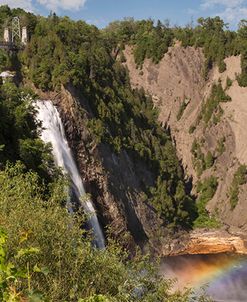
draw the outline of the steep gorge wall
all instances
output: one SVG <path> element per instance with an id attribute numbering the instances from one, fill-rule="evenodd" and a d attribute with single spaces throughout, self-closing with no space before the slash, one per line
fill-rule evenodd
<path id="1" fill-rule="evenodd" d="M 53 93 L 49 95 L 38 92 L 41 98 L 46 99 L 51 98 L 59 110 L 70 146 L 73 152 L 85 185 L 86 191 L 91 194 L 100 221 L 106 233 L 108 225 L 113 236 L 129 249 L 134 251 L 137 243 L 141 248 L 150 248 L 152 252 L 162 255 L 171 255 L 206 251 L 210 253 L 225 252 L 242 252 L 245 248 L 245 242 L 238 235 L 238 229 L 246 230 L 245 226 L 247 219 L 245 212 L 247 207 L 245 190 L 246 185 L 242 186 L 238 203 L 235 209 L 231 210 L 229 201 L 228 192 L 235 172 L 240 163 L 246 163 L 247 138 L 245 128 L 247 117 L 245 98 L 247 92 L 245 88 L 239 88 L 236 79 L 236 74 L 240 72 L 240 57 L 232 57 L 226 59 L 227 70 L 223 73 L 219 73 L 217 67 L 212 70 L 208 81 L 204 80 L 202 76 L 204 61 L 202 50 L 189 47 L 185 49 L 177 45 L 170 49 L 161 62 L 155 66 L 149 59 L 145 61 L 142 70 L 136 69 L 131 47 L 126 47 L 125 53 L 126 61 L 133 87 L 143 87 L 153 98 L 154 104 L 159 107 L 160 111 L 159 119 L 163 126 L 169 128 L 178 153 L 188 178 L 192 178 L 194 186 L 199 179 L 204 179 L 211 175 L 215 175 L 218 179 L 219 184 L 215 197 L 208 203 L 208 208 L 212 213 L 216 212 L 225 223 L 228 232 L 206 235 L 202 232 L 189 234 L 181 233 L 171 240 L 167 236 L 167 231 L 153 208 L 143 202 L 142 197 L 145 186 L 152 186 L 154 182 L 154 177 L 144 162 L 137 162 L 125 150 L 116 155 L 108 145 L 104 144 L 97 145 L 90 134 L 87 123 L 92 116 L 90 105 L 80 92 L 76 91 L 71 87 L 62 88 L 61 92 L 57 94 Z M 190 126 L 194 124 L 201 111 L 202 102 L 210 93 L 213 83 L 221 79 L 224 88 L 228 77 L 233 80 L 232 86 L 226 92 L 232 97 L 232 101 L 222 104 L 224 111 L 223 116 L 218 124 L 205 128 L 202 124 L 198 125 L 194 133 L 189 133 Z M 218 141 L 223 135 L 226 139 L 225 151 L 217 158 L 213 167 L 206 170 L 199 178 L 194 168 L 191 150 L 194 139 L 203 140 L 203 152 L 212 151 L 216 149 Z M 180 120 L 176 119 L 183 100 L 187 105 Z M 217 246 L 217 239 L 221 238 L 221 244 Z"/>
<path id="2" fill-rule="evenodd" d="M 183 48 L 177 43 L 174 47 L 170 48 L 168 52 L 157 65 L 146 59 L 141 70 L 136 68 L 131 47 L 127 46 L 124 53 L 131 81 L 133 87 L 142 87 L 152 96 L 154 103 L 160 110 L 159 119 L 163 125 L 170 128 L 173 139 L 177 149 L 177 153 L 189 178 L 192 176 L 194 187 L 199 179 L 204 179 L 212 175 L 216 176 L 219 184 L 214 198 L 206 205 L 209 211 L 218 215 L 225 224 L 230 225 L 231 229 L 238 228 L 247 229 L 247 218 L 245 214 L 247 210 L 246 193 L 247 185 L 241 186 L 238 204 L 232 211 L 229 199 L 229 192 L 233 178 L 233 176 L 240 164 L 247 164 L 247 134 L 246 130 L 247 112 L 247 88 L 240 88 L 236 80 L 236 75 L 241 72 L 240 63 L 240 57 L 232 57 L 225 59 L 227 70 L 221 74 L 215 66 L 209 75 L 209 80 L 205 81 L 203 77 L 204 57 L 202 50 L 191 47 Z M 213 83 L 218 83 L 219 79 L 228 95 L 232 98 L 231 102 L 221 104 L 224 111 L 223 115 L 218 123 L 205 127 L 201 121 L 192 134 L 188 129 L 194 125 L 201 110 L 203 102 L 210 94 Z M 191 150 L 194 139 L 200 141 L 204 155 L 209 151 L 215 153 L 219 140 L 225 137 L 225 150 L 222 154 L 218 155 L 212 168 L 206 169 L 200 177 L 196 173 L 193 163 L 193 158 Z M 183 102 L 187 105 L 179 121 L 177 116 Z M 234 83 L 226 89 L 226 81 L 228 77 Z"/>
<path id="3" fill-rule="evenodd" d="M 96 145 L 88 130 L 87 123 L 88 119 L 91 114 L 90 106 L 83 96 L 70 87 L 65 87 L 57 96 L 53 96 L 52 98 L 60 113 L 65 129 L 67 137 L 80 171 L 85 186 L 86 192 L 91 194 L 101 224 L 104 228 L 105 232 L 109 229 L 110 234 L 121 242 L 122 245 L 133 251 L 137 245 L 144 249 L 151 249 L 153 253 L 158 253 L 162 250 L 163 240 L 166 236 L 166 231 L 163 227 L 161 221 L 153 208 L 148 205 L 142 200 L 143 186 L 150 186 L 154 185 L 154 178 L 144 162 L 138 162 L 133 160 L 130 155 L 125 150 L 116 155 L 107 144 Z"/>
<path id="4" fill-rule="evenodd" d="M 190 148 L 194 139 L 188 133 L 191 122 L 195 120 L 198 114 L 200 109 L 197 105 L 201 102 L 202 96 L 202 91 L 205 84 L 201 76 L 204 59 L 203 54 L 201 50 L 196 50 L 191 47 L 184 49 L 178 45 L 174 48 L 170 48 L 169 52 L 164 57 L 160 63 L 156 65 L 150 60 L 145 60 L 142 70 L 137 69 L 134 60 L 131 48 L 127 46 L 125 50 L 125 55 L 132 85 L 135 87 L 142 87 L 153 97 L 154 103 L 160 110 L 159 118 L 161 123 L 165 126 L 169 126 L 177 149 L 178 154 L 188 175 L 196 176 L 192 165 Z M 186 109 L 186 114 L 187 118 L 178 123 L 176 117 L 182 101 L 186 99 L 190 102 Z"/>

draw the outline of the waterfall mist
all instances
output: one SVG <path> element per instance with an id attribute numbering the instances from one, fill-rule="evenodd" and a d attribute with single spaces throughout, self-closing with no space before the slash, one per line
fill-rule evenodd
<path id="1" fill-rule="evenodd" d="M 85 196 L 85 192 L 82 180 L 68 144 L 65 134 L 64 128 L 60 117 L 58 112 L 56 108 L 51 101 L 37 101 L 37 111 L 38 109 L 37 119 L 42 122 L 41 139 L 46 143 L 51 143 L 54 159 L 57 166 L 62 168 L 63 172 L 68 175 L 71 181 L 72 190 L 81 206 L 83 207 L 86 214 L 90 217 L 88 222 L 94 233 L 94 237 L 95 243 L 98 248 L 104 248 L 105 245 L 104 238 L 96 213 L 92 202 L 88 199 L 82 201 L 83 196 Z"/>
<path id="2" fill-rule="evenodd" d="M 247 257 L 227 254 L 217 254 L 215 255 L 191 255 L 168 257 L 163 260 L 161 267 L 161 274 L 165 276 L 166 278 L 177 279 L 176 286 L 179 290 L 185 287 L 190 287 L 194 288 L 195 292 L 200 288 L 205 286 L 206 292 L 216 302 L 247 302 Z"/>

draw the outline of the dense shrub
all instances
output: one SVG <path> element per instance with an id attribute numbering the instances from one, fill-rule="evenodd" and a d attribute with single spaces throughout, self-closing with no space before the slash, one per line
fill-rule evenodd
<path id="1" fill-rule="evenodd" d="M 231 101 L 231 97 L 227 95 L 226 94 L 223 89 L 221 83 L 217 83 L 219 84 L 214 84 L 212 88 L 211 94 L 204 104 L 203 104 L 200 116 L 203 121 L 207 125 L 213 116 L 213 122 L 216 124 L 219 120 L 223 113 L 223 109 L 218 105 L 222 102 L 224 102 Z"/>
<path id="2" fill-rule="evenodd" d="M 233 210 L 236 206 L 238 202 L 240 190 L 240 186 L 246 183 L 247 181 L 247 167 L 244 165 L 240 165 L 236 172 L 235 172 L 234 176 L 229 193 L 231 207 Z"/>
<path id="3" fill-rule="evenodd" d="M 214 163 L 214 157 L 210 151 L 208 151 L 205 157 L 205 165 L 206 169 L 208 169 L 212 167 Z"/>
<path id="4" fill-rule="evenodd" d="M 81 227 L 83 220 L 82 216 L 69 214 L 61 204 L 64 196 L 64 183 L 62 179 L 55 181 L 51 187 L 49 197 L 45 198 L 43 192 L 45 188 L 38 183 L 38 174 L 30 172 L 25 172 L 22 164 L 18 163 L 14 166 L 8 166 L 4 171 L 0 171 L 0 278 L 0 297 L 1 301 L 83 301 L 100 301 L 123 302 L 140 301 L 144 302 L 155 301 L 190 301 L 192 292 L 188 290 L 183 294 L 171 290 L 173 283 L 159 276 L 148 258 L 142 258 L 138 252 L 135 258 L 130 260 L 128 253 L 120 248 L 118 244 L 109 241 L 107 248 L 103 250 L 92 248 L 90 236 L 83 231 Z"/>
<path id="5" fill-rule="evenodd" d="M 197 188 L 197 193 L 199 194 L 196 204 L 197 202 L 198 213 L 198 217 L 194 222 L 194 227 L 205 228 L 216 228 L 220 226 L 220 224 L 216 217 L 213 215 L 210 217 L 206 209 L 207 204 L 214 196 L 218 186 L 217 178 L 213 177 L 215 176 L 209 176 L 211 177 L 205 179 L 201 182 L 198 183 Z"/>

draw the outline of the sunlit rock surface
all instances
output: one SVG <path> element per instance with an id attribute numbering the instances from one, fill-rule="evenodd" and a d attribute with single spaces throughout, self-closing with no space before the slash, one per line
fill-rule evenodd
<path id="1" fill-rule="evenodd" d="M 243 254 L 247 255 L 247 237 L 243 234 L 233 235 L 223 230 L 216 230 L 212 231 L 202 230 L 196 230 L 187 235 L 183 236 L 177 240 L 172 241 L 172 242 L 165 246 L 164 255 L 178 255 L 211 254 L 230 253 Z"/>

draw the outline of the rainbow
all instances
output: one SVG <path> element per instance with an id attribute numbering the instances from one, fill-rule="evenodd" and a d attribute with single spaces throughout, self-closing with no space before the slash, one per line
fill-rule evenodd
<path id="1" fill-rule="evenodd" d="M 238 257 L 229 256 L 225 255 L 217 255 L 211 256 L 209 261 L 200 261 L 196 262 L 196 267 L 192 268 L 193 269 L 188 269 L 187 274 L 189 273 L 191 277 L 190 285 L 195 288 L 204 284 L 209 284 L 216 283 L 216 284 L 224 282 L 224 280 L 231 279 L 242 273 L 247 277 L 247 260 L 244 260 Z"/>
<path id="2" fill-rule="evenodd" d="M 206 292 L 216 301 L 227 301 L 236 302 L 240 301 L 245 302 L 247 301 L 247 257 L 243 257 L 234 255 L 222 254 L 217 255 L 206 255 L 184 256 L 179 256 L 172 259 L 168 259 L 168 264 L 164 269 L 164 274 L 169 278 L 176 278 L 177 280 L 176 288 L 181 289 L 186 287 L 193 288 L 195 292 L 200 291 L 201 287 L 206 287 Z"/>

